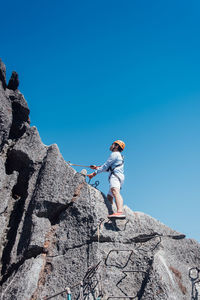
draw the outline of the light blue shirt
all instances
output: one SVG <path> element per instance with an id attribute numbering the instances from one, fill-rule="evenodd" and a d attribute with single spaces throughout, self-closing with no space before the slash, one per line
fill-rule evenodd
<path id="1" fill-rule="evenodd" d="M 122 163 L 123 162 L 123 158 L 120 152 L 116 151 L 118 152 L 112 152 L 108 159 L 102 166 L 98 168 L 95 172 L 97 174 L 104 172 L 105 172 L 111 167 L 113 169 L 118 165 Z M 120 175 L 124 175 L 124 164 L 120 165 L 122 166 L 117 167 L 114 171 L 115 173 Z"/>

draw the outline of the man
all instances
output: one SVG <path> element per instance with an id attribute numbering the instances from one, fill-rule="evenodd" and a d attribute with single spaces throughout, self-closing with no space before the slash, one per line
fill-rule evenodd
<path id="1" fill-rule="evenodd" d="M 109 173 L 109 178 L 110 188 L 107 197 L 107 198 L 113 205 L 113 198 L 114 196 L 115 200 L 117 208 L 117 212 L 112 214 L 107 217 L 112 218 L 117 218 L 122 219 L 126 218 L 123 212 L 123 199 L 120 193 L 120 190 L 123 184 L 124 180 L 124 160 L 122 155 L 121 154 L 125 147 L 125 143 L 120 140 L 116 140 L 110 147 L 110 151 L 112 152 L 107 161 L 101 166 L 96 166 L 94 165 L 90 167 L 95 170 L 97 171 L 87 175 L 90 179 L 102 172 L 104 172 L 108 171 Z"/>

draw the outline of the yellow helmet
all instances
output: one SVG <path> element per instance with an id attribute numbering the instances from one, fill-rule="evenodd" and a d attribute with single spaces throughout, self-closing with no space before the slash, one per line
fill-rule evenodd
<path id="1" fill-rule="evenodd" d="M 113 142 L 117 144 L 121 147 L 122 150 L 124 150 L 125 146 L 125 143 L 124 142 L 120 140 L 116 140 L 116 141 Z"/>

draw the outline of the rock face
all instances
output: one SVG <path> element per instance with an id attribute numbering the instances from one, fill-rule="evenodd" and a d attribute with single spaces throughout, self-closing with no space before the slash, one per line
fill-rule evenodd
<path id="1" fill-rule="evenodd" d="M 10 89 L 14 91 L 17 90 L 17 89 L 19 85 L 19 81 L 18 74 L 14 71 L 13 71 L 10 79 L 8 85 L 8 89 Z"/>
<path id="2" fill-rule="evenodd" d="M 200 246 L 195 240 L 185 239 L 183 235 L 169 228 L 151 217 L 140 212 L 133 212 L 125 206 L 126 220 L 109 222 L 106 215 L 113 210 L 105 197 L 98 189 L 86 183 L 85 175 L 78 173 L 65 162 L 59 151 L 57 145 L 46 146 L 42 143 L 36 127 L 30 127 L 28 106 L 22 94 L 16 88 L 15 91 L 5 88 L 5 77 L 1 76 L 0 93 L 0 224 L 1 251 L 1 300 L 12 299 L 22 300 L 45 299 L 66 299 L 66 292 L 62 293 L 67 287 L 71 287 L 72 299 L 107 299 L 112 298 L 156 300 L 172 299 L 177 300 L 200 299 L 199 283 L 200 277 Z"/>
<path id="3" fill-rule="evenodd" d="M 0 84 L 2 85 L 3 89 L 6 89 L 6 69 L 5 65 L 0 58 Z"/>

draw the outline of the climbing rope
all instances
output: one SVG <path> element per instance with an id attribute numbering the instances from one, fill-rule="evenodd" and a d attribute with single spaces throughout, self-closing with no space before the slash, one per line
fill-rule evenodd
<path id="1" fill-rule="evenodd" d="M 78 166 L 82 167 L 89 168 L 93 167 L 93 165 L 88 166 L 76 164 L 73 164 L 69 161 L 67 161 L 66 164 L 70 166 Z"/>
<path id="2" fill-rule="evenodd" d="M 100 237 L 100 232 L 103 226 L 103 224 L 106 219 L 102 218 L 98 221 L 100 222 L 97 224 L 97 231 L 98 245 L 99 247 Z"/>
<path id="3" fill-rule="evenodd" d="M 98 225 L 97 223 L 97 251 L 99 250 L 100 236 L 101 231 L 103 226 L 103 224 L 106 219 L 102 218 L 99 221 Z M 98 294 L 97 300 L 100 300 L 103 295 L 102 280 L 102 275 L 101 273 L 103 272 L 99 272 L 99 278 L 97 278 L 98 287 L 99 291 L 99 296 Z"/>
<path id="4" fill-rule="evenodd" d="M 76 166 L 80 167 L 89 168 L 93 169 L 94 165 L 88 165 L 90 166 L 87 165 L 73 164 L 69 161 L 66 161 L 66 164 L 70 166 Z M 88 184 L 90 184 L 92 187 L 97 188 L 97 187 L 100 183 L 98 180 L 93 184 L 90 183 L 91 179 L 89 179 Z"/>
<path id="5" fill-rule="evenodd" d="M 86 282 L 87 284 L 87 280 L 91 280 L 92 278 L 95 274 L 98 269 L 101 262 L 100 260 L 95 266 L 89 267 L 83 279 L 83 280 L 78 283 L 74 285 L 69 288 L 70 287 L 67 287 L 63 290 L 59 292 L 58 293 L 47 297 L 47 296 L 42 299 L 47 300 L 54 298 L 59 295 L 64 294 L 62 293 L 67 293 L 69 295 L 68 300 L 71 300 L 71 290 L 75 288 L 76 287 L 81 286 L 83 287 Z M 83 295 L 83 288 L 82 290 L 82 297 Z"/>
<path id="6" fill-rule="evenodd" d="M 69 287 L 66 287 L 67 293 L 67 300 L 71 300 L 71 292 Z"/>
<path id="7" fill-rule="evenodd" d="M 102 282 L 102 272 L 101 269 L 98 273 L 99 278 L 97 278 L 97 274 L 96 273 L 96 278 L 98 287 L 98 291 L 99 293 L 97 297 L 97 300 L 100 300 L 101 299 L 103 295 Z M 101 218 L 97 224 L 97 251 L 99 250 L 100 236 L 101 230 L 106 219 L 102 218 Z M 89 185 L 88 187 L 88 195 L 91 203 L 92 198 L 91 200 L 91 191 Z M 101 262 L 100 260 L 99 265 Z"/>
<path id="8" fill-rule="evenodd" d="M 81 281 L 80 284 L 79 298 L 80 300 L 84 300 L 83 288 L 84 286 L 83 281 Z"/>
<path id="9" fill-rule="evenodd" d="M 67 293 L 68 289 L 68 287 L 66 288 L 60 292 L 56 294 L 52 295 L 48 297 L 47 296 L 42 299 L 47 300 L 48 300 L 53 298 L 64 293 Z M 73 289 L 78 286 L 79 286 L 79 282 L 78 284 L 72 286 L 71 289 Z"/>
<path id="10" fill-rule="evenodd" d="M 88 184 L 90 184 L 92 187 L 97 188 L 97 187 L 100 183 L 98 180 L 94 182 L 96 183 L 92 184 L 90 183 L 91 179 L 89 179 Z"/>

